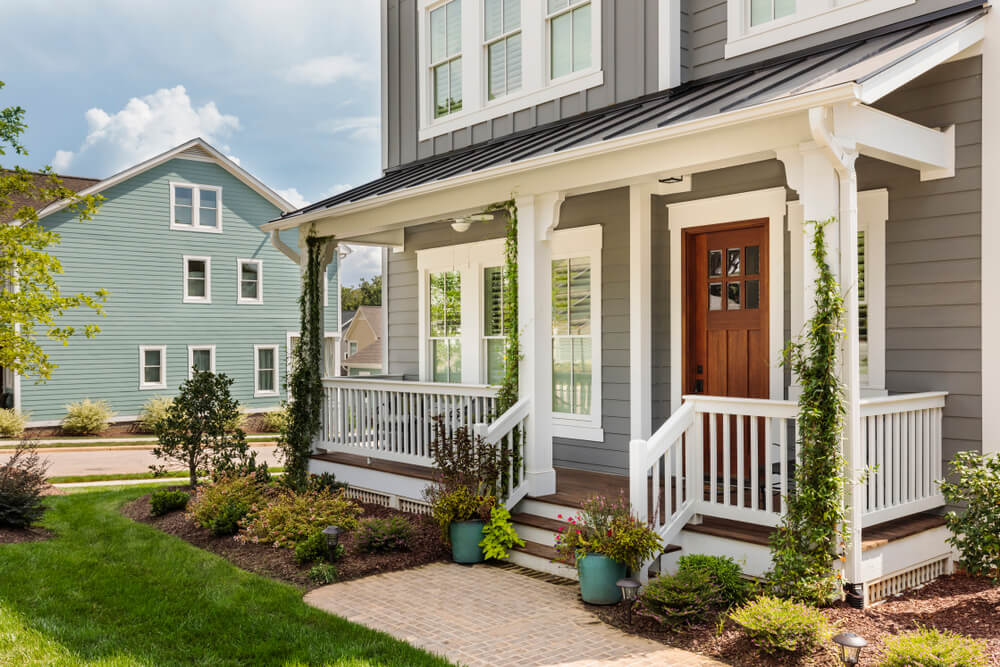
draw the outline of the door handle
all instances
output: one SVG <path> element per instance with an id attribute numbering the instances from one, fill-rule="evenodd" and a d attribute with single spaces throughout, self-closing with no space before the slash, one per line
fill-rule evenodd
<path id="1" fill-rule="evenodd" d="M 695 382 L 695 389 L 694 393 L 699 394 L 704 393 L 704 381 L 701 379 L 697 379 Z"/>

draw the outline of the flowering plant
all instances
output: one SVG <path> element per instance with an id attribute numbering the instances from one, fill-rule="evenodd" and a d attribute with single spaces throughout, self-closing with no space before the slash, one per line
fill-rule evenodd
<path id="1" fill-rule="evenodd" d="M 599 554 L 626 565 L 634 572 L 662 549 L 662 543 L 658 534 L 631 514 L 629 503 L 624 498 L 609 500 L 603 496 L 592 496 L 584 502 L 580 513 L 574 517 L 558 516 L 569 524 L 557 534 L 555 547 L 561 560 L 571 564 L 589 554 Z"/>

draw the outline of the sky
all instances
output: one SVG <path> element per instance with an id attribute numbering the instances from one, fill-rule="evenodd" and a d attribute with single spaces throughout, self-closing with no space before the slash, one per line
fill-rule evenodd
<path id="1" fill-rule="evenodd" d="M 199 135 L 298 207 L 378 177 L 380 169 L 379 100 L 379 4 L 377 0 L 176 0 L 169 2 L 141 0 L 34 0 L 5 4 L 4 54 L 0 66 L 0 107 L 25 107 L 28 130 L 22 138 L 30 154 L 12 161 L 10 154 L 1 159 L 33 170 L 49 164 L 62 174 L 103 178 Z M 376 249 L 359 249 L 344 260 L 342 282 L 349 285 L 380 270 Z"/>

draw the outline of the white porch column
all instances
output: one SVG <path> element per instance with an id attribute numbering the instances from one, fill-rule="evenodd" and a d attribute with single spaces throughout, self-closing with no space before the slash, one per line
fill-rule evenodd
<path id="1" fill-rule="evenodd" d="M 562 193 L 548 193 L 541 195 L 516 197 L 518 216 L 518 318 L 522 356 L 519 368 L 519 394 L 529 398 L 531 406 L 527 424 L 528 449 L 525 458 L 530 494 L 538 496 L 556 492 L 556 480 L 553 466 L 552 423 L 551 238 L 551 232 L 558 225 L 559 213 L 564 197 Z"/>
<path id="2" fill-rule="evenodd" d="M 651 185 L 631 185 L 629 193 L 630 211 L 629 301 L 630 319 L 629 327 L 630 391 L 629 395 L 631 420 L 630 435 L 631 440 L 647 440 L 652 434 L 652 341 L 652 288 L 651 267 L 652 257 L 651 216 Z"/>
<path id="3" fill-rule="evenodd" d="M 996 85 L 1000 78 L 1000 17 L 995 8 L 985 18 L 986 36 L 983 42 L 982 67 L 982 81 L 987 82 L 982 88 L 982 118 L 994 120 L 982 124 L 982 170 L 983 174 L 981 220 L 981 249 L 993 249 L 1000 243 L 1000 188 L 996 187 L 996 176 L 1000 171 L 1000 123 L 995 122 L 1000 115 L 1000 86 Z M 1000 310 L 989 292 L 988 287 L 993 279 L 991 262 L 982 261 L 981 300 L 982 340 L 988 342 L 982 346 L 981 378 L 982 448 L 983 454 L 1000 454 L 1000 412 L 993 409 L 1000 400 L 1000 348 L 993 343 L 1000 335 Z"/>

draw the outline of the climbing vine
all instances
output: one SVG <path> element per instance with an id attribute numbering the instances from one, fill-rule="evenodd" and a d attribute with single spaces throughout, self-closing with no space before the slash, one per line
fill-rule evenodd
<path id="1" fill-rule="evenodd" d="M 843 388 L 838 375 L 838 353 L 842 337 L 843 300 L 839 286 L 826 258 L 825 228 L 832 220 L 811 223 L 815 228 L 812 252 L 819 274 L 815 286 L 815 312 L 808 324 L 804 342 L 790 343 L 785 349 L 785 360 L 801 384 L 802 392 L 799 402 L 798 422 L 800 459 L 795 471 L 794 491 L 786 497 L 787 510 L 778 528 L 771 537 L 773 567 L 768 576 L 769 585 L 776 595 L 813 604 L 827 604 L 840 591 L 834 561 L 846 546 L 846 520 L 844 507 L 845 471 L 846 466 L 841 447 L 845 410 Z"/>
<path id="2" fill-rule="evenodd" d="M 319 430 L 323 397 L 322 374 L 322 359 L 323 325 L 321 320 L 322 306 L 322 260 L 325 248 L 326 239 L 316 237 L 313 230 L 307 239 L 307 267 L 304 273 L 301 293 L 299 298 L 300 316 L 300 339 L 293 352 L 294 363 L 290 386 L 290 394 L 294 399 L 288 406 L 288 417 L 284 422 L 279 444 L 284 455 L 285 471 L 284 482 L 293 488 L 301 489 L 306 485 L 308 463 L 314 437 Z"/>
<path id="3" fill-rule="evenodd" d="M 518 313 L 518 281 L 517 208 L 514 198 L 506 201 L 495 203 L 486 208 L 486 213 L 505 212 L 506 218 L 505 258 L 503 281 L 503 330 L 506 334 L 505 357 L 505 372 L 498 396 L 497 414 L 503 414 L 518 401 L 518 377 L 521 354 L 519 342 Z"/>

